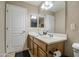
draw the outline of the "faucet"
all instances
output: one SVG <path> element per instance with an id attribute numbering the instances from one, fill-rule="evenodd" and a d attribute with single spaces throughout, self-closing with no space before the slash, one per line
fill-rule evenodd
<path id="1" fill-rule="evenodd" d="M 51 37 L 53 37 L 53 34 L 47 34 Z"/>
<path id="2" fill-rule="evenodd" d="M 46 35 L 48 32 L 49 31 L 43 31 L 43 35 Z"/>

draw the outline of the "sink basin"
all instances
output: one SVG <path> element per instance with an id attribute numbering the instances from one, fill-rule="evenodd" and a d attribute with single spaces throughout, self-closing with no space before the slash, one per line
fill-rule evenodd
<path id="1" fill-rule="evenodd" d="M 44 37 L 53 37 L 53 34 L 48 34 L 44 35 L 43 33 L 38 33 L 39 36 Z"/>

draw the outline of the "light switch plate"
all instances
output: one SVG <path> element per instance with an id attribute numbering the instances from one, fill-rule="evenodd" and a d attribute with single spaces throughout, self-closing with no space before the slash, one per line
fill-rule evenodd
<path id="1" fill-rule="evenodd" d="M 76 28 L 76 24 L 71 24 L 71 29 L 73 32 Z"/>

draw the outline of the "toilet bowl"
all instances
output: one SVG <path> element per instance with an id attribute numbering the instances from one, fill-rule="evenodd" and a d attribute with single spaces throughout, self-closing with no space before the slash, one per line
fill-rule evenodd
<path id="1" fill-rule="evenodd" d="M 74 56 L 75 57 L 79 57 L 79 43 L 73 43 L 72 45 Z"/>

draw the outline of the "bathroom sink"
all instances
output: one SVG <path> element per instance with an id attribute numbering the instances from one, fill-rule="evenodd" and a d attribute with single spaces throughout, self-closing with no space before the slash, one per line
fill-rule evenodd
<path id="1" fill-rule="evenodd" d="M 28 33 L 31 35 L 35 37 L 44 42 L 48 44 L 59 42 L 67 40 L 67 35 L 65 34 L 61 34 L 55 33 L 48 35 L 50 34 L 44 35 L 41 33 Z"/>

